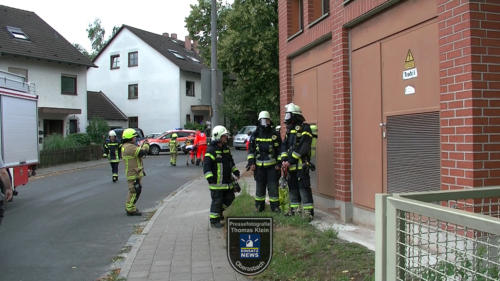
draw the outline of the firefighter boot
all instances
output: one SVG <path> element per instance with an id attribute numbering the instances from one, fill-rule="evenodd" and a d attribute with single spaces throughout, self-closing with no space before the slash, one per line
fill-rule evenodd
<path id="1" fill-rule="evenodd" d="M 216 222 L 211 222 L 211 227 L 216 228 L 221 228 L 224 226 L 218 221 Z"/>
<path id="2" fill-rule="evenodd" d="M 199 166 L 200 164 L 201 159 L 197 159 L 196 162 L 196 166 Z"/>
<path id="3" fill-rule="evenodd" d="M 279 202 L 270 202 L 271 210 L 271 211 L 276 213 L 280 213 L 280 209 Z"/>
<path id="4" fill-rule="evenodd" d="M 133 212 L 126 212 L 127 216 L 142 216 L 142 213 L 138 210 L 137 210 Z"/>
<path id="5" fill-rule="evenodd" d="M 117 182 L 118 180 L 118 176 L 117 175 L 113 175 L 112 180 L 113 182 Z"/>
<path id="6" fill-rule="evenodd" d="M 302 214 L 304 218 L 308 220 L 309 222 L 313 220 L 314 218 L 314 210 L 312 209 L 305 209 Z"/>
<path id="7" fill-rule="evenodd" d="M 288 211 L 285 215 L 286 216 L 291 216 L 298 215 L 298 211 L 297 209 L 299 208 L 294 207 L 290 207 Z"/>

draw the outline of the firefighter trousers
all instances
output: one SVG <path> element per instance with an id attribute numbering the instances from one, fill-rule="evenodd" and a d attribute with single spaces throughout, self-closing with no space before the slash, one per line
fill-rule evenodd
<path id="1" fill-rule="evenodd" d="M 172 165 L 176 165 L 177 155 L 177 151 L 175 150 L 176 151 L 171 151 L 170 154 L 170 164 Z"/>
<path id="2" fill-rule="evenodd" d="M 276 170 L 274 165 L 267 167 L 261 167 L 257 166 L 254 175 L 256 182 L 256 188 L 255 205 L 256 209 L 260 212 L 264 211 L 265 207 L 266 191 L 266 187 L 269 194 L 269 200 L 272 211 L 279 211 L 279 204 L 278 181 L 278 171 Z"/>
<path id="3" fill-rule="evenodd" d="M 288 180 L 290 203 L 290 210 L 292 213 L 296 212 L 302 202 L 302 207 L 304 211 L 314 215 L 313 199 L 312 192 L 310 184 L 310 178 L 308 169 L 304 169 L 296 171 L 288 171 Z"/>
<path id="4" fill-rule="evenodd" d="M 228 207 L 230 206 L 233 201 L 235 197 L 234 192 L 231 188 L 226 190 L 210 190 L 212 200 L 210 210 L 210 223 L 220 222 L 222 216 L 222 212 Z"/>
<path id="5" fill-rule="evenodd" d="M 127 213 L 132 213 L 137 211 L 136 204 L 138 199 L 139 199 L 142 189 L 141 181 L 142 180 L 139 179 L 135 180 L 127 180 L 128 186 L 128 195 L 125 207 Z"/>
<path id="6" fill-rule="evenodd" d="M 115 176 L 118 177 L 118 172 L 119 162 L 110 162 L 111 167 L 112 171 L 112 176 L 115 177 Z"/>

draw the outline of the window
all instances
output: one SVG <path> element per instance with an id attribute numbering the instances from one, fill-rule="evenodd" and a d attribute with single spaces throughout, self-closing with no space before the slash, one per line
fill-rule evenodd
<path id="1" fill-rule="evenodd" d="M 201 115 L 194 115 L 194 119 L 195 123 L 200 124 L 204 123 L 203 122 L 203 116 Z"/>
<path id="2" fill-rule="evenodd" d="M 76 119 L 72 119 L 70 120 L 69 121 L 69 133 L 71 134 L 78 133 L 78 123 Z"/>
<path id="3" fill-rule="evenodd" d="M 137 99 L 138 97 L 138 84 L 132 84 L 128 85 L 128 99 Z"/>
<path id="4" fill-rule="evenodd" d="M 131 128 L 136 128 L 140 127 L 138 125 L 138 117 L 136 116 L 134 117 L 129 117 L 128 120 L 128 127 Z"/>
<path id="5" fill-rule="evenodd" d="M 313 7 L 311 7 L 312 13 L 309 14 L 309 22 L 312 24 L 316 23 L 318 19 L 322 18 L 322 17 L 328 13 L 329 13 L 329 0 L 312 0 L 308 3 Z"/>
<path id="6" fill-rule="evenodd" d="M 194 97 L 195 95 L 195 82 L 191 81 L 186 81 L 186 96 L 190 96 Z"/>
<path id="7" fill-rule="evenodd" d="M 128 55 L 128 66 L 131 67 L 138 66 L 138 52 L 136 51 L 134 52 L 129 52 Z"/>
<path id="8" fill-rule="evenodd" d="M 67 95 L 77 95 L 77 78 L 74 76 L 62 75 L 61 78 L 61 93 Z"/>
<path id="9" fill-rule="evenodd" d="M 113 69 L 119 69 L 119 61 L 120 55 L 112 55 L 110 58 L 110 68 Z"/>
<path id="10" fill-rule="evenodd" d="M 168 51 L 174 55 L 176 57 L 180 59 L 185 59 L 185 57 L 180 54 L 176 51 L 172 49 L 168 49 Z"/>
<path id="11" fill-rule="evenodd" d="M 25 40 L 30 41 L 29 37 L 23 32 L 21 28 L 14 27 L 8 26 L 6 27 L 8 31 L 11 35 L 13 37 L 17 39 Z"/>
<path id="12" fill-rule="evenodd" d="M 290 5 L 289 11 L 290 11 L 288 19 L 289 22 L 288 27 L 288 34 L 289 38 L 292 37 L 302 31 L 303 27 L 303 1 L 301 0 L 291 0 L 293 1 L 288 1 L 288 5 Z"/>
<path id="13" fill-rule="evenodd" d="M 186 114 L 186 123 L 191 122 L 191 118 L 190 114 Z"/>

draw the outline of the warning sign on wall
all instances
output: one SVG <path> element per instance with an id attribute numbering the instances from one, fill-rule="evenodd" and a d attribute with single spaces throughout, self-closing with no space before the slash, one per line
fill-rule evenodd
<path id="1" fill-rule="evenodd" d="M 413 55 L 410 49 L 409 49 L 405 59 L 404 64 L 405 69 L 408 69 L 415 68 L 415 63 Z"/>

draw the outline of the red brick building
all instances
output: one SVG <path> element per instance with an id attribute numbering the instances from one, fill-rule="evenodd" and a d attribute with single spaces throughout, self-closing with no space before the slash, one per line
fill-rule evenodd
<path id="1" fill-rule="evenodd" d="M 281 107 L 292 101 L 301 106 L 307 121 L 318 125 L 317 171 L 313 186 L 316 206 L 338 213 L 343 220 L 372 225 L 375 193 L 471 188 L 500 184 L 500 0 L 284 0 L 279 2 L 280 94 Z"/>

